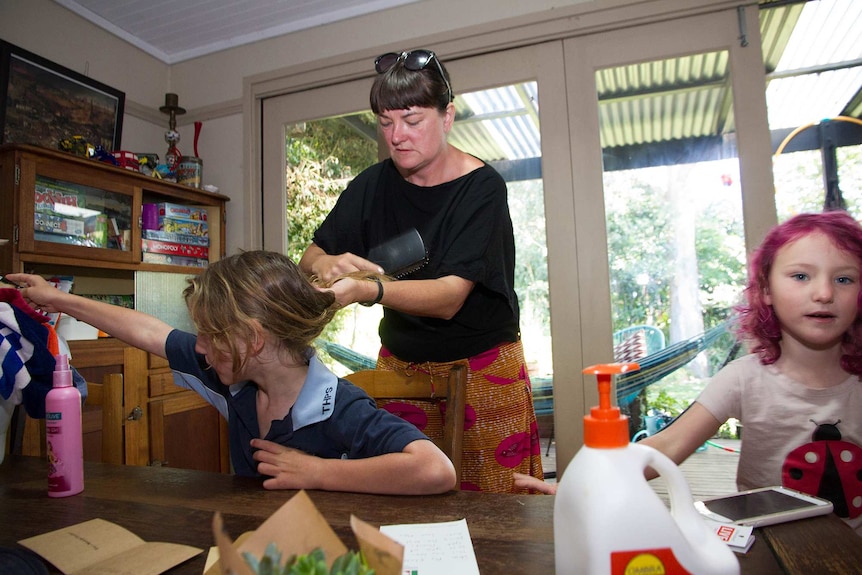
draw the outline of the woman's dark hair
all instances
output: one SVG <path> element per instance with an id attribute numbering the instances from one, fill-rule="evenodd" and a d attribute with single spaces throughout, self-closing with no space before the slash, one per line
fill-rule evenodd
<path id="1" fill-rule="evenodd" d="M 454 97 L 450 92 L 451 80 L 447 70 L 439 60 L 430 63 L 420 70 L 410 70 L 405 67 L 404 60 L 399 59 L 387 70 L 377 76 L 370 92 L 370 103 L 372 111 L 376 114 L 389 110 L 403 110 L 416 106 L 436 109 L 442 113 Z M 445 79 L 440 75 L 445 73 Z"/>

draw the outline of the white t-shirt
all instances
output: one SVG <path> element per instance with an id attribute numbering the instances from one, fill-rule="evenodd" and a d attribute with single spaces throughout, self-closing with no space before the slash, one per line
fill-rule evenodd
<path id="1" fill-rule="evenodd" d="M 826 389 L 813 389 L 780 373 L 774 366 L 761 364 L 757 355 L 747 355 L 731 363 L 714 376 L 696 400 L 722 423 L 732 417 L 739 419 L 743 426 L 741 451 L 737 475 L 737 487 L 741 490 L 777 485 L 783 485 L 832 500 L 838 512 L 842 491 L 847 510 L 845 519 L 862 535 L 862 417 L 862 381 L 854 375 L 840 384 Z M 836 485 L 833 480 L 831 497 L 822 488 L 824 471 L 826 476 L 841 481 Z M 784 463 L 792 452 L 786 473 L 782 474 Z"/>

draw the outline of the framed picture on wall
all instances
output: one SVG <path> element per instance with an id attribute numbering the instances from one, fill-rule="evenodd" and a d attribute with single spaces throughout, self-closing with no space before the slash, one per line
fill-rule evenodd
<path id="1" fill-rule="evenodd" d="M 0 129 L 0 143 L 32 144 L 57 150 L 60 140 L 80 136 L 93 146 L 101 146 L 108 152 L 120 149 L 125 97 L 124 93 L 0 39 Z"/>

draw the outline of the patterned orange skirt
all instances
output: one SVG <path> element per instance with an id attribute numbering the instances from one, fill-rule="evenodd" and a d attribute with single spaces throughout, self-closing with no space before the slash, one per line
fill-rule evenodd
<path id="1" fill-rule="evenodd" d="M 517 472 L 543 479 L 541 452 L 537 422 L 533 406 L 531 386 L 525 363 L 522 344 L 518 341 L 497 347 L 465 360 L 446 362 L 409 363 L 399 359 L 382 347 L 376 364 L 378 369 L 399 370 L 414 370 L 428 373 L 433 377 L 448 378 L 451 367 L 457 363 L 468 363 L 464 438 L 461 477 L 461 489 L 488 492 L 529 493 L 515 488 L 513 474 Z M 442 436 L 443 420 L 440 410 L 425 402 L 405 402 L 388 403 L 381 407 L 399 415 L 408 410 L 413 412 L 409 419 L 433 440 Z M 416 418 L 417 408 L 426 416 Z"/>

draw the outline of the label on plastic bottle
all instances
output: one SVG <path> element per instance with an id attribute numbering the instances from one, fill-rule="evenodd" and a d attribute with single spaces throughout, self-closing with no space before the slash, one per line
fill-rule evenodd
<path id="1" fill-rule="evenodd" d="M 62 428 L 58 425 L 49 423 L 46 425 L 47 445 L 47 457 L 49 465 L 49 469 L 48 486 L 49 492 L 63 492 L 72 489 L 66 471 L 64 463 L 54 452 L 53 443 L 56 440 L 63 440 L 58 437 L 62 434 Z M 58 412 L 46 412 L 46 420 L 49 422 L 56 422 L 62 420 L 62 413 Z"/>
<path id="2" fill-rule="evenodd" d="M 611 575 L 692 575 L 678 562 L 671 548 L 661 548 L 659 549 L 649 549 L 630 551 L 619 551 L 611 553 Z"/>

